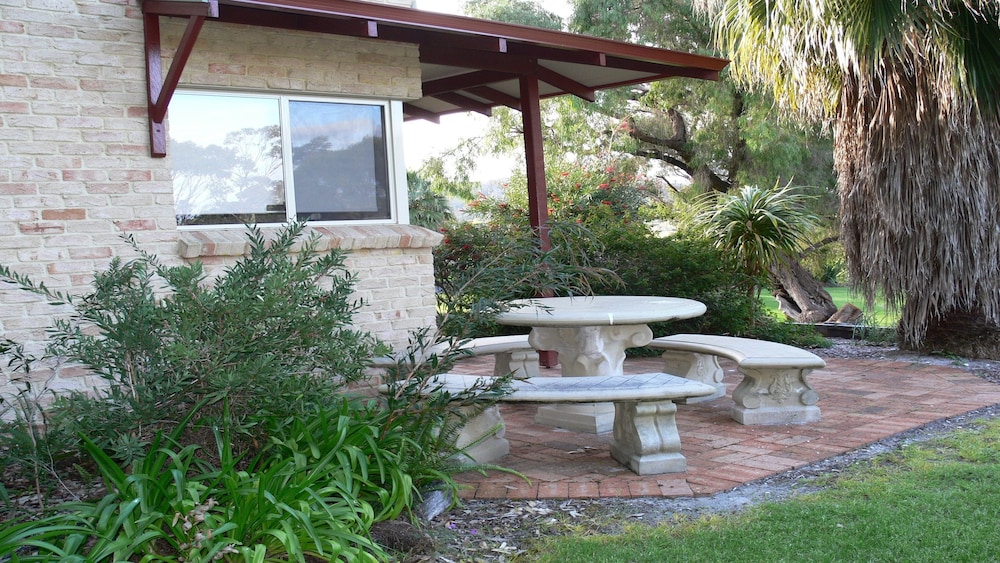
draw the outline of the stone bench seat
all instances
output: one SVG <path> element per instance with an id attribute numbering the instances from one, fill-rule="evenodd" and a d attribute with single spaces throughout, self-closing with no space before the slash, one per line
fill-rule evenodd
<path id="1" fill-rule="evenodd" d="M 475 338 L 465 342 L 453 350 L 460 358 L 494 355 L 494 375 L 506 375 L 513 372 L 515 378 L 521 379 L 540 376 L 538 352 L 528 344 L 528 334 L 517 335 Z M 397 359 L 393 356 L 383 356 L 374 359 L 370 362 L 372 366 L 385 368 L 396 365 Z M 448 343 L 440 343 L 426 348 L 426 355 L 440 355 L 448 352 L 449 347 Z"/>
<path id="2" fill-rule="evenodd" d="M 611 455 L 618 461 L 639 475 L 679 472 L 686 471 L 686 461 L 681 453 L 680 440 L 676 425 L 674 400 L 709 395 L 715 392 L 714 386 L 663 373 L 569 377 L 538 377 L 511 380 L 511 392 L 498 400 L 507 403 L 578 403 L 613 402 L 615 406 Z M 501 430 L 488 440 L 478 441 L 482 436 L 504 423 L 498 410 L 494 407 L 468 423 L 459 439 L 458 445 L 476 443 L 467 453 L 479 463 L 493 461 L 507 454 L 509 449 Z M 483 376 L 448 373 L 437 376 L 435 388 L 458 393 L 483 383 Z"/>
<path id="3" fill-rule="evenodd" d="M 653 339 L 648 346 L 655 349 L 663 350 L 664 370 L 687 378 L 714 386 L 715 392 L 709 396 L 688 399 L 687 403 L 712 399 L 725 395 L 726 390 L 723 380 L 723 371 L 718 362 L 718 356 L 735 361 L 744 378 L 733 392 L 732 418 L 743 424 L 780 424 L 813 422 L 819 420 L 818 394 L 807 381 L 807 376 L 814 369 L 826 367 L 825 361 L 814 354 L 792 346 L 760 340 L 715 335 L 677 334 Z"/>

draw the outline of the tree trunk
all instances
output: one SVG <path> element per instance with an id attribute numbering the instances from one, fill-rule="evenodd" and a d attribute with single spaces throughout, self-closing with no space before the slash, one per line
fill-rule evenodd
<path id="1" fill-rule="evenodd" d="M 934 319 L 929 322 L 923 341 L 918 347 L 904 339 L 900 342 L 900 349 L 912 350 L 970 358 L 1000 360 L 1000 326 L 987 320 L 986 315 L 978 311 L 961 311 L 953 310 L 939 319 Z M 901 334 L 907 334 L 902 329 Z"/>
<path id="2" fill-rule="evenodd" d="M 839 310 L 825 321 L 831 323 L 852 324 L 856 324 L 857 320 L 863 316 L 863 311 L 852 303 L 846 303 Z"/>
<path id="3" fill-rule="evenodd" d="M 982 112 L 977 104 L 942 88 L 936 65 L 941 63 L 933 41 L 914 40 L 903 51 L 887 56 L 879 71 L 861 75 L 844 73 L 836 120 L 836 166 L 841 205 L 842 238 L 851 281 L 869 300 L 878 294 L 889 303 L 906 302 L 898 331 L 901 343 L 911 349 L 964 350 L 970 355 L 995 358 L 1000 352 L 986 349 L 998 342 L 993 334 L 1000 323 L 1000 293 L 997 289 L 1000 266 L 1000 152 L 1000 114 Z M 952 327 L 967 327 L 976 330 L 952 332 Z M 958 311 L 975 313 L 968 317 Z"/>
<path id="4" fill-rule="evenodd" d="M 786 257 L 784 261 L 769 268 L 774 288 L 773 293 L 779 303 L 779 309 L 787 316 L 796 322 L 811 323 L 824 322 L 837 312 L 837 308 L 828 292 L 824 289 L 821 283 L 817 280 L 794 259 Z"/>

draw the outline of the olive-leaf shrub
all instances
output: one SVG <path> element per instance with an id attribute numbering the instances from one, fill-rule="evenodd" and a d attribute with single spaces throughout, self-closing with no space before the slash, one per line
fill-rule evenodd
<path id="1" fill-rule="evenodd" d="M 85 430 L 100 447 L 126 463 L 143 454 L 154 433 L 172 429 L 198 405 L 203 405 L 188 427 L 194 440 L 199 428 L 219 423 L 236 431 L 238 443 L 258 443 L 261 416 L 286 415 L 329 403 L 350 384 L 365 377 L 366 362 L 378 348 L 373 337 L 351 327 L 352 314 L 361 304 L 351 297 L 355 278 L 344 266 L 344 253 L 339 250 L 320 251 L 318 234 L 306 234 L 304 222 L 285 225 L 268 238 L 255 225 L 247 228 L 248 253 L 211 280 L 200 263 L 166 265 L 128 239 L 138 256 L 131 260 L 113 259 L 106 271 L 96 273 L 91 291 L 78 296 L 52 290 L 0 265 L 0 279 L 46 297 L 51 303 L 71 305 L 69 317 L 55 321 L 47 353 L 84 365 L 103 379 L 106 385 L 89 393 L 62 394 L 49 413 L 49 431 L 75 435 Z M 229 420 L 219 421 L 225 401 Z"/>
<path id="2" fill-rule="evenodd" d="M 434 266 L 439 316 L 437 324 L 444 336 L 462 338 L 507 334 L 526 329 L 499 326 L 493 321 L 509 300 L 545 296 L 591 295 L 596 284 L 608 286 L 621 282 L 616 274 L 591 258 L 599 252 L 600 244 L 585 226 L 572 222 L 552 222 L 547 226 L 552 248 L 542 249 L 530 228 L 509 224 L 463 222 L 451 224 L 441 230 L 444 235 L 443 243 L 434 251 Z"/>

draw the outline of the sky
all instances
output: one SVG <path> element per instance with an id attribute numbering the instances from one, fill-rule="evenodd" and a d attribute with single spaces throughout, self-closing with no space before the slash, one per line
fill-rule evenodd
<path id="1" fill-rule="evenodd" d="M 475 138 L 484 132 L 489 119 L 481 114 L 468 113 L 441 116 L 439 125 L 425 120 L 416 120 L 405 122 L 403 127 L 404 155 L 407 170 L 416 170 L 428 158 L 456 146 L 459 142 Z M 496 158 L 482 161 L 473 176 L 473 180 L 484 181 L 509 177 L 514 166 L 523 166 L 522 157 L 505 159 Z M 461 15 L 465 0 L 416 0 L 415 9 Z M 547 9 L 556 13 L 565 18 L 571 14 L 571 3 L 567 0 L 535 0 Z"/>

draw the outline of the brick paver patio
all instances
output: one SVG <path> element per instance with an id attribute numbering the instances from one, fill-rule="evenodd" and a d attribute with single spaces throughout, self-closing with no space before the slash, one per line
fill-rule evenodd
<path id="1" fill-rule="evenodd" d="M 1000 387 L 955 367 L 898 361 L 828 359 L 826 369 L 813 371 L 809 380 L 820 395 L 821 420 L 817 423 L 773 426 L 743 426 L 729 417 L 732 402 L 728 396 L 705 403 L 678 406 L 677 420 L 687 472 L 639 477 L 612 459 L 609 452 L 610 434 L 596 435 L 579 433 L 533 424 L 534 405 L 501 405 L 511 452 L 497 464 L 528 476 L 530 483 L 513 474 L 497 471 L 463 473 L 456 479 L 467 487 L 459 494 L 464 498 L 517 498 L 676 497 L 712 495 L 751 481 L 841 454 L 927 423 L 1000 403 Z M 475 374 L 491 374 L 493 358 L 476 358 L 464 361 L 452 371 Z M 625 372 L 636 373 L 662 370 L 658 358 L 627 359 Z M 730 393 L 742 378 L 733 365 L 722 362 L 726 369 L 726 383 Z M 543 369 L 543 373 L 559 374 L 557 369 Z"/>

